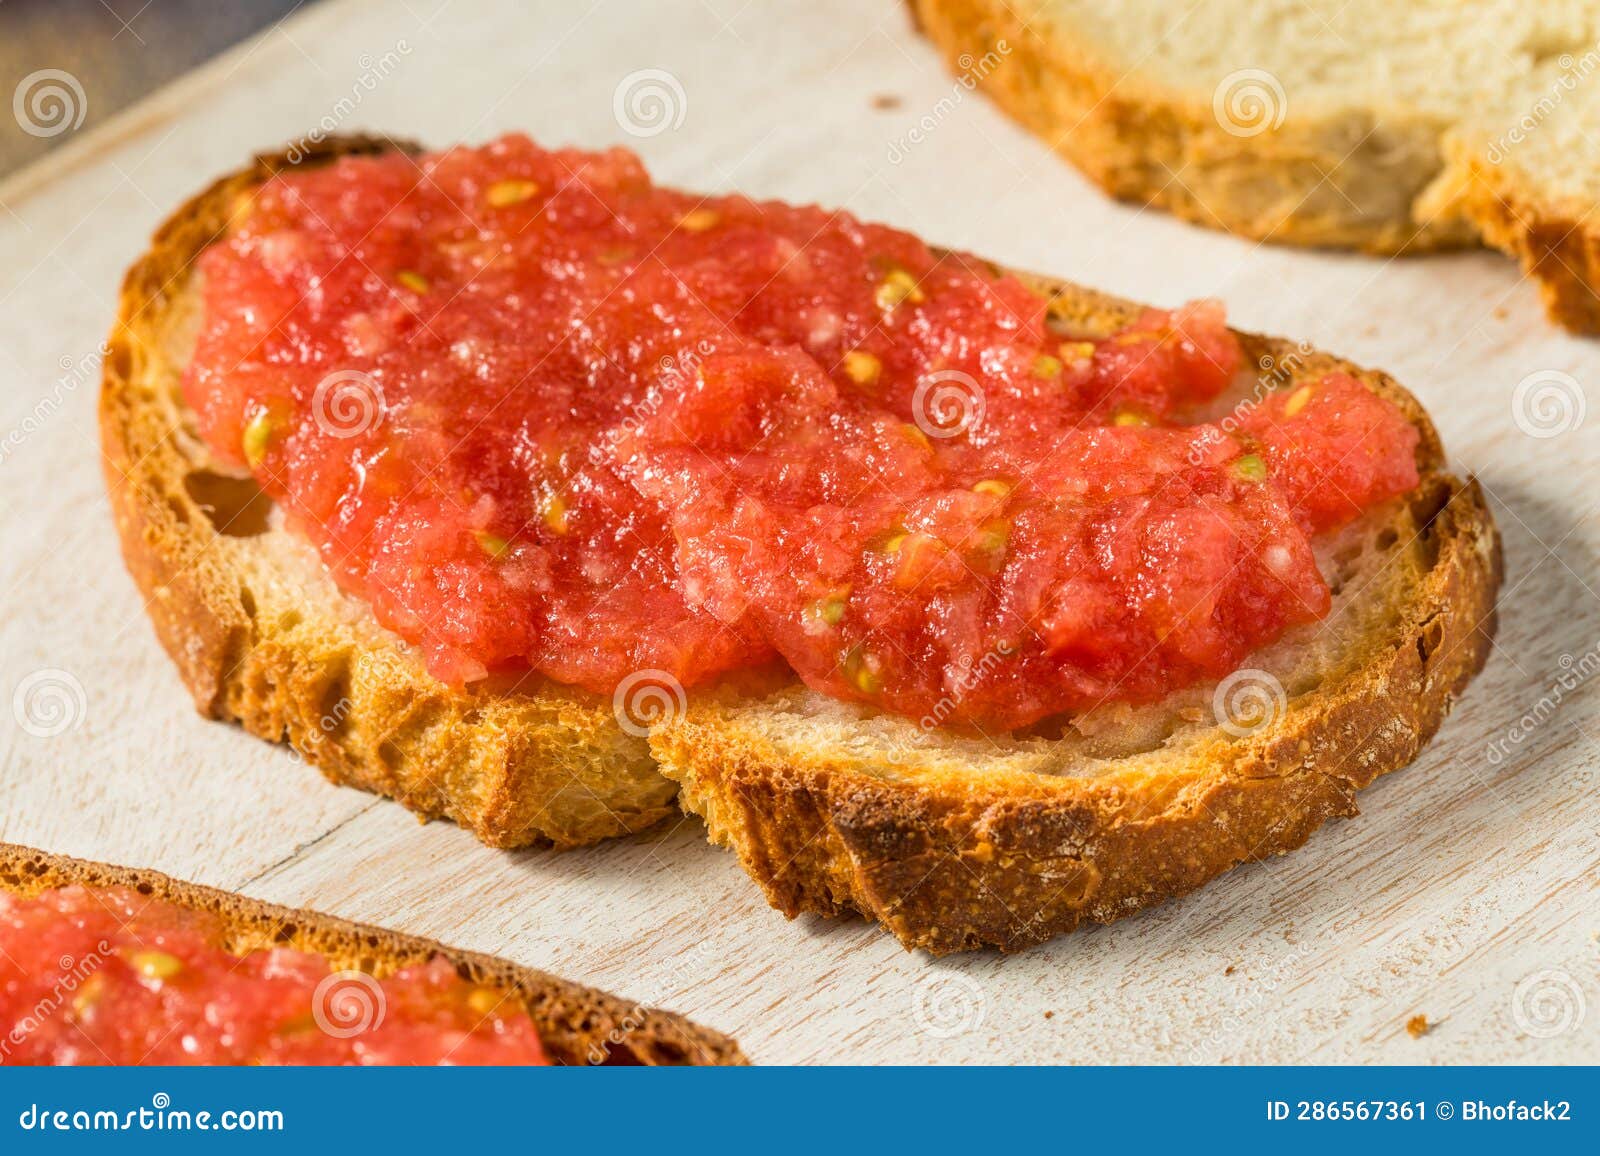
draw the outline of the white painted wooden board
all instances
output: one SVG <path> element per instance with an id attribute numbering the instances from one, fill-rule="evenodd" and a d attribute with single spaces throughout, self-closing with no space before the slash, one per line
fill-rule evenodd
<path id="1" fill-rule="evenodd" d="M 1564 373 L 1590 394 L 1600 387 L 1600 343 L 1566 338 L 1543 321 L 1532 286 L 1487 253 L 1394 262 L 1264 248 L 1104 201 L 1065 165 L 946 75 L 898 5 L 841 0 L 748 4 L 740 0 L 479 5 L 411 0 L 320 4 L 0 187 L 0 693 L 65 691 L 67 730 L 51 737 L 0 703 L 0 839 L 140 866 L 487 950 L 685 1012 L 738 1036 L 758 1062 L 1232 1061 L 1557 1062 L 1600 1060 L 1600 724 L 1591 687 L 1552 697 L 1560 676 L 1597 660 L 1600 413 L 1554 437 L 1529 437 L 1513 420 L 1513 391 L 1530 373 Z M 782 920 L 692 819 L 578 853 L 495 853 L 448 824 L 421 826 L 398 806 L 328 784 L 283 752 L 195 716 L 119 564 L 98 471 L 93 351 L 113 316 L 117 281 L 153 226 L 180 200 L 251 153 L 298 137 L 323 120 L 442 144 L 523 128 L 545 142 L 636 147 L 663 182 L 841 205 L 954 245 L 1163 305 L 1213 294 L 1242 327 L 1292 335 L 1396 373 L 1433 411 L 1458 464 L 1483 479 L 1505 533 L 1508 575 L 1495 657 L 1422 759 L 1363 794 L 1363 816 L 1327 827 L 1294 856 L 1245 868 L 1178 903 L 1008 959 L 986 953 L 932 962 L 861 921 Z M 681 89 L 662 132 L 630 136 L 613 113 L 619 82 L 642 69 L 665 69 Z M 1417 1013 L 1437 1026 L 1417 1040 L 1403 1026 Z"/>

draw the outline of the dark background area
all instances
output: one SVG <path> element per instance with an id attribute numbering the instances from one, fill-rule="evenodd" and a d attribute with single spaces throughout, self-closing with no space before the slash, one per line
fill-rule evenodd
<path id="1" fill-rule="evenodd" d="M 0 0 L 0 174 L 0 178 L 43 156 L 47 151 L 104 121 L 158 87 L 306 5 L 310 0 Z M 79 130 L 41 137 L 23 131 L 12 111 L 19 85 L 30 75 L 42 69 L 61 69 L 77 79 L 84 93 L 86 114 Z"/>

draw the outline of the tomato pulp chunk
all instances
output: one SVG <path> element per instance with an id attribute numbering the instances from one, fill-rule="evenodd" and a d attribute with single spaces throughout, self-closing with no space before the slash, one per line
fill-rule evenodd
<path id="1" fill-rule="evenodd" d="M 441 957 L 381 979 L 352 972 L 335 973 L 321 956 L 280 948 L 235 954 L 221 948 L 222 930 L 216 918 L 120 887 L 89 888 L 73 886 L 28 898 L 0 894 L 0 1063 L 67 1065 L 420 1064 L 546 1064 L 538 1035 L 520 1002 L 499 989 L 469 984 Z"/>
<path id="2" fill-rule="evenodd" d="M 1234 380 L 1240 351 L 1216 304 L 1148 312 L 1117 333 L 1090 338 L 1054 320 L 1038 292 L 984 263 L 840 212 L 657 188 L 631 153 L 547 150 L 520 136 L 430 155 L 350 158 L 272 178 L 241 208 L 235 227 L 202 255 L 204 323 L 184 384 L 204 436 L 222 458 L 251 470 L 349 589 L 453 683 L 522 668 L 604 693 L 638 670 L 663 670 L 687 686 L 778 659 L 822 692 L 937 722 L 1007 729 L 1107 701 L 1145 701 L 1233 668 L 1252 650 L 1329 609 L 1310 538 L 1415 485 L 1415 430 L 1396 408 L 1344 374 L 1262 396 L 1219 423 L 1192 417 Z"/>

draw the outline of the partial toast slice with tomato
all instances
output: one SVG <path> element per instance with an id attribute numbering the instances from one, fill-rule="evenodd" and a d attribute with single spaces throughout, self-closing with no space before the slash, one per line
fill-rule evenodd
<path id="1" fill-rule="evenodd" d="M 453 949 L 427 939 L 356 923 L 315 912 L 272 905 L 235 893 L 179 881 L 159 873 L 58 856 L 20 845 L 0 843 L 0 890 L 24 898 L 66 887 L 125 888 L 155 901 L 202 913 L 214 922 L 222 941 L 214 945 L 235 955 L 284 947 L 325 958 L 333 971 L 358 971 L 379 982 L 403 968 L 422 965 L 443 957 L 463 979 L 506 993 L 528 1013 L 550 1062 L 564 1064 L 724 1065 L 747 1062 L 735 1041 L 672 1013 L 639 1006 L 609 994 L 484 954 Z"/>

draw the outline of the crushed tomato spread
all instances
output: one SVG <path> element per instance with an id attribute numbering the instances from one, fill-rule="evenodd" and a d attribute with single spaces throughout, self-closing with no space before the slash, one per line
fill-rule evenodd
<path id="1" fill-rule="evenodd" d="M 234 228 L 202 255 L 204 319 L 184 387 L 203 434 L 224 460 L 248 467 L 337 576 L 453 684 L 529 667 L 559 681 L 607 693 L 635 671 L 664 671 L 687 686 L 779 658 L 819 691 L 930 721 L 1009 729 L 1111 700 L 1141 702 L 1226 671 L 1292 625 L 1318 619 L 1331 605 L 1309 538 L 1416 484 L 1416 432 L 1396 408 L 1344 374 L 1264 394 L 1220 423 L 1193 418 L 1234 379 L 1241 353 L 1216 304 L 1148 312 L 1120 333 L 1093 339 L 1062 329 L 1035 292 L 984 263 L 840 212 L 657 188 L 630 152 L 548 151 L 519 136 L 431 155 L 352 158 L 271 178 L 241 207 Z"/>
<path id="2" fill-rule="evenodd" d="M 441 957 L 378 980 L 355 972 L 335 973 L 323 957 L 280 947 L 236 956 L 218 946 L 222 931 L 215 917 L 125 889 L 73 886 L 25 899 L 0 891 L 0 1064 L 100 1065 L 240 1064 L 546 1064 L 536 1029 L 520 1003 L 500 990 L 468 983 Z"/>

